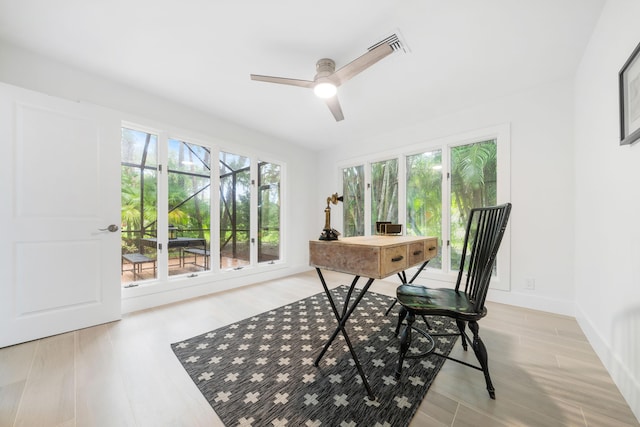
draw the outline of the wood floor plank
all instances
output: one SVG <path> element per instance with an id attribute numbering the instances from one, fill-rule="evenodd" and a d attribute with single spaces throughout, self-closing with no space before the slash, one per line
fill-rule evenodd
<path id="1" fill-rule="evenodd" d="M 11 384 L 6 384 L 0 387 L 0 426 L 5 427 L 13 426 L 14 424 L 19 406 L 23 393 L 26 382 L 26 381 L 21 381 Z"/>
<path id="2" fill-rule="evenodd" d="M 102 426 L 107 427 L 115 425 L 125 427 L 137 425 L 127 396 L 118 361 L 114 356 L 110 338 L 108 325 L 100 325 L 95 327 L 81 330 L 77 332 L 76 359 L 76 422 L 78 426 Z"/>
<path id="3" fill-rule="evenodd" d="M 16 417 L 15 426 L 24 427 L 58 425 L 73 420 L 75 416 L 75 378 L 74 373 L 75 351 L 75 333 L 71 332 L 39 340 L 25 387 L 24 393 Z"/>
<path id="4" fill-rule="evenodd" d="M 431 419 L 438 423 L 449 426 L 452 425 L 459 403 L 455 400 L 441 394 L 433 390 L 429 390 L 418 410 L 418 414 L 423 414 L 430 418 L 424 422 L 432 423 Z M 417 416 L 411 422 L 417 425 L 421 425 Z"/>
<path id="5" fill-rule="evenodd" d="M 517 424 L 511 424 L 485 414 L 465 405 L 461 404 L 457 412 L 452 427 L 477 427 L 481 426 L 504 427 L 512 427 Z"/>
<path id="6" fill-rule="evenodd" d="M 20 381 L 26 380 L 33 361 L 33 357 L 39 341 L 32 341 L 20 345 L 16 345 L 0 349 L 0 386 L 8 385 Z"/>

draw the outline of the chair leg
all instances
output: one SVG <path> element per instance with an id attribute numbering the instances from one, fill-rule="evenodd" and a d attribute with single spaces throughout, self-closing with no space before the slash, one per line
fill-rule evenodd
<path id="1" fill-rule="evenodd" d="M 479 327 L 476 321 L 469 321 L 469 327 L 473 334 L 473 338 L 472 347 L 477 358 L 480 363 L 482 370 L 484 374 L 488 391 L 491 398 L 495 400 L 495 390 L 492 383 L 489 372 L 488 365 L 488 357 L 487 353 L 486 348 L 480 337 L 478 333 Z"/>
<path id="2" fill-rule="evenodd" d="M 401 335 L 400 348 L 400 353 L 398 367 L 395 374 L 395 378 L 399 379 L 401 375 L 401 372 L 405 356 L 411 344 L 412 326 L 415 320 L 415 316 L 412 312 L 408 312 L 406 316 L 407 324 Z"/>
<path id="3" fill-rule="evenodd" d="M 460 332 L 461 339 L 461 343 L 464 350 L 465 352 L 468 349 L 466 336 L 465 334 L 466 322 L 462 320 L 456 319 L 456 323 L 458 328 Z"/>
<path id="4" fill-rule="evenodd" d="M 408 313 L 408 311 L 402 306 L 400 306 L 400 310 L 398 312 L 398 318 L 397 325 L 395 331 L 395 336 L 399 336 L 400 328 Z"/>

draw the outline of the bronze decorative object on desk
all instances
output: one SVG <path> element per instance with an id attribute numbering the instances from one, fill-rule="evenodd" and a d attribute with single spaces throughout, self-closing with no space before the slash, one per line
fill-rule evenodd
<path id="1" fill-rule="evenodd" d="M 337 205 L 338 201 L 343 201 L 343 196 L 339 196 L 335 193 L 327 198 L 327 205 L 324 211 L 325 213 L 325 223 L 324 228 L 321 235 L 320 234 L 319 240 L 338 240 L 339 232 L 331 227 L 330 222 L 330 211 L 331 213 L 330 204 L 332 203 Z"/>

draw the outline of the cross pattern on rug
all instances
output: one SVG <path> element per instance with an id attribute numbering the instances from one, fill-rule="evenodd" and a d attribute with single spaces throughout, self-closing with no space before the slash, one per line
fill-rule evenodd
<path id="1" fill-rule="evenodd" d="M 397 315 L 383 316 L 394 298 L 368 291 L 346 324 L 347 332 L 376 398 L 375 402 L 369 399 L 343 337 L 339 333 L 317 368 L 312 364 L 337 325 L 326 295 L 321 293 L 198 336 L 171 345 L 173 351 L 201 392 L 226 426 L 348 427 L 363 426 L 407 426 L 445 360 L 436 356 L 405 360 L 400 381 L 394 376 L 398 361 L 399 341 L 394 334 Z M 447 318 L 432 317 L 427 320 L 433 330 L 457 332 L 456 324 Z M 436 339 L 437 351 L 448 355 L 456 337 L 441 337 Z M 343 304 L 348 286 L 342 286 L 331 291 L 338 308 Z M 425 340 L 420 334 L 414 334 L 418 348 Z"/>

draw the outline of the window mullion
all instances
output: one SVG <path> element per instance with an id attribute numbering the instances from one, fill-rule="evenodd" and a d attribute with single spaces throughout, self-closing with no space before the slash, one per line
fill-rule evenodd
<path id="1" fill-rule="evenodd" d="M 258 256 L 257 245 L 258 223 L 258 192 L 257 188 L 258 184 L 258 162 L 256 158 L 252 156 L 251 160 L 250 175 L 250 231 L 249 235 L 250 249 L 250 265 L 254 266 L 257 264 Z"/>
<path id="2" fill-rule="evenodd" d="M 219 148 L 211 148 L 211 188 L 210 219 L 210 270 L 217 273 L 221 270 L 220 263 L 220 204 L 220 187 L 221 183 L 220 176 L 220 152 Z"/>
<path id="3" fill-rule="evenodd" d="M 398 195 L 397 199 L 398 207 L 398 223 L 404 224 L 403 229 L 403 234 L 406 235 L 406 181 L 407 177 L 406 166 L 406 155 L 399 155 L 397 159 L 398 163 L 397 182 L 398 180 Z"/>
<path id="4" fill-rule="evenodd" d="M 372 178 L 371 169 L 372 165 L 371 162 L 366 162 L 364 165 L 364 180 L 365 184 L 364 205 L 365 214 L 364 217 L 364 235 L 370 235 L 372 222 L 371 217 L 371 208 L 372 204 L 371 199 L 371 182 Z"/>
<path id="5" fill-rule="evenodd" d="M 442 192 L 442 209 L 441 222 L 442 237 L 440 250 L 441 252 L 442 266 L 441 266 L 443 274 L 447 274 L 451 271 L 450 266 L 450 217 L 451 195 L 451 174 L 450 151 L 451 147 L 448 145 L 443 147 L 442 148 Z"/>
<path id="6" fill-rule="evenodd" d="M 168 259 L 169 253 L 167 245 L 168 239 L 168 229 L 169 225 L 168 218 L 168 156 L 168 136 L 166 132 L 158 132 L 158 157 L 159 169 L 157 186 L 158 186 L 156 213 L 158 213 L 157 218 L 157 241 L 159 246 L 162 245 L 162 250 L 158 250 L 157 256 L 158 280 L 163 281 L 168 280 Z"/>

